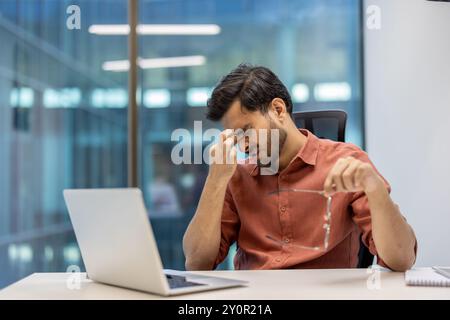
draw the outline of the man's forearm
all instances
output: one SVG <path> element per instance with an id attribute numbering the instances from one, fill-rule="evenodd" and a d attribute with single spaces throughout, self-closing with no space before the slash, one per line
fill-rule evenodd
<path id="1" fill-rule="evenodd" d="M 209 175 L 206 181 L 199 203 L 197 210 L 185 234 L 183 241 L 183 247 L 186 259 L 186 268 L 190 270 L 195 269 L 211 269 L 220 247 L 221 231 L 221 217 L 227 185 L 227 182 L 222 179 L 218 179 L 213 176 Z"/>
<path id="2" fill-rule="evenodd" d="M 385 186 L 381 183 L 380 186 L 373 191 L 367 193 L 372 220 L 372 235 L 379 255 L 389 267 L 396 271 L 404 271 L 410 268 L 414 264 L 415 258 L 414 248 L 416 240 L 412 229 L 404 219 L 398 208 L 393 202 Z"/>

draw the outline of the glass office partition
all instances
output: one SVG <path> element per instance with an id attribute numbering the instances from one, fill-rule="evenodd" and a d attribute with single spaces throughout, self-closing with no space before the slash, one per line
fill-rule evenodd
<path id="1" fill-rule="evenodd" d="M 114 74 L 104 71 L 104 61 L 127 55 L 126 38 L 116 37 L 102 38 L 88 31 L 91 24 L 126 23 L 127 0 L 75 1 L 43 0 L 1 0 L 0 5 L 0 40 L 2 47 L 0 60 L 0 288 L 33 272 L 64 272 L 71 265 L 79 266 L 83 271 L 83 264 L 64 203 L 62 193 L 63 188 L 126 187 L 127 99 L 127 74 Z"/>

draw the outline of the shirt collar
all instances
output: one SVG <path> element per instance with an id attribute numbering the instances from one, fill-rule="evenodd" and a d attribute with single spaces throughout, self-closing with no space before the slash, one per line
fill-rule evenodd
<path id="1" fill-rule="evenodd" d="M 299 151 L 291 163 L 294 162 L 295 158 L 299 158 L 301 160 L 305 163 L 313 166 L 315 165 L 319 149 L 319 138 L 317 137 L 309 131 L 305 129 L 298 129 L 306 137 L 306 141 L 302 148 Z M 245 164 L 244 166 L 246 170 L 251 176 L 255 176 L 259 174 L 259 167 L 255 164 Z"/>
<path id="2" fill-rule="evenodd" d="M 300 132 L 307 138 L 305 143 L 303 147 L 298 151 L 297 157 L 304 161 L 306 163 L 314 166 L 316 163 L 319 147 L 319 143 L 320 141 L 318 137 L 317 137 L 309 131 L 305 129 L 299 129 Z"/>

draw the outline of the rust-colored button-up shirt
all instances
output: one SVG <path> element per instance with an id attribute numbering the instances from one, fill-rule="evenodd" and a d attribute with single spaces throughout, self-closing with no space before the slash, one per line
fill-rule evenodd
<path id="1" fill-rule="evenodd" d="M 221 225 L 221 239 L 220 250 L 216 260 L 216 266 L 226 258 L 231 244 L 237 242 L 238 249 L 234 261 L 235 269 L 323 268 L 352 268 L 357 267 L 361 233 L 363 242 L 369 249 L 371 253 L 377 256 L 377 251 L 372 236 L 371 217 L 367 197 L 363 192 L 351 193 L 338 193 L 333 196 L 331 211 L 331 229 L 328 248 L 324 250 L 303 249 L 299 246 L 323 246 L 325 232 L 323 226 L 326 209 L 326 198 L 315 194 L 285 192 L 269 195 L 272 191 L 292 188 L 322 190 L 326 176 L 339 158 L 350 156 L 366 162 L 371 163 L 366 153 L 353 144 L 343 143 L 318 138 L 306 130 L 300 130 L 307 138 L 306 143 L 287 167 L 276 175 L 260 175 L 258 166 L 250 164 L 239 165 L 228 185 L 224 203 Z M 283 243 L 283 245 L 267 238 L 268 234 Z M 385 263 L 378 258 L 378 263 L 386 267 Z M 387 187 L 390 191 L 390 185 L 385 181 Z"/>

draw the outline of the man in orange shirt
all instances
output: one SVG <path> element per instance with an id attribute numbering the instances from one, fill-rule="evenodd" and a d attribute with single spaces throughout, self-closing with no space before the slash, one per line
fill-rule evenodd
<path id="1" fill-rule="evenodd" d="M 208 102 L 208 118 L 222 123 L 225 130 L 221 133 L 219 142 L 210 149 L 213 158 L 197 210 L 184 236 L 183 245 L 188 270 L 213 270 L 227 255 L 230 246 L 236 241 L 238 249 L 234 261 L 235 269 L 326 268 L 353 268 L 357 266 L 360 237 L 373 255 L 377 256 L 378 264 L 396 271 L 406 271 L 415 263 L 417 245 L 414 233 L 389 195 L 391 187 L 371 163 L 366 153 L 355 145 L 318 138 L 306 130 L 299 130 L 292 120 L 292 101 L 286 88 L 273 72 L 266 68 L 247 65 L 240 65 L 220 81 Z M 278 142 L 267 138 L 267 145 L 246 143 L 244 152 L 257 155 L 258 163 L 237 164 L 236 136 L 233 132 L 240 130 L 278 130 Z M 323 227 L 326 199 L 316 194 L 304 193 L 280 192 L 270 195 L 274 191 L 287 189 L 323 190 L 327 196 L 332 196 L 331 213 L 331 226 L 327 245 L 317 250 L 310 249 L 323 243 L 324 233 Z M 262 150 L 271 150 L 272 143 L 278 143 L 279 151 L 272 159 L 277 162 L 278 170 L 271 175 L 264 175 L 260 172 L 265 166 L 260 163 Z M 217 154 L 222 161 L 217 161 Z"/>

